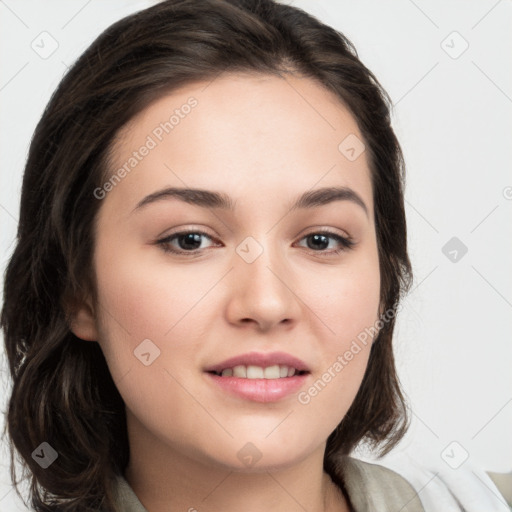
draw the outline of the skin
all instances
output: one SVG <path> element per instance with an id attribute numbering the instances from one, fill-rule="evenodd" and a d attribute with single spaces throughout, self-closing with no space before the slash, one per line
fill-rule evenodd
<path id="1" fill-rule="evenodd" d="M 297 392 L 274 403 L 258 403 L 229 395 L 212 384 L 203 370 L 208 365 L 248 352 L 284 351 L 305 361 L 312 371 L 300 391 L 307 390 L 349 347 L 358 334 L 378 320 L 380 280 L 369 165 L 366 152 L 351 162 L 337 148 L 349 133 L 363 139 L 353 117 L 334 95 L 309 78 L 224 73 L 213 81 L 189 85 L 153 103 L 121 130 L 115 143 L 113 172 L 124 163 L 158 125 L 193 95 L 199 103 L 102 201 L 98 216 L 94 257 L 99 303 L 85 302 L 73 319 L 72 330 L 79 338 L 99 342 L 119 391 L 125 402 L 131 458 L 125 476 L 144 506 L 151 512 L 174 510 L 222 511 L 350 510 L 345 498 L 321 467 L 327 438 L 342 419 L 354 399 L 367 366 L 370 342 L 307 404 L 298 403 Z M 175 199 L 160 200 L 133 211 L 140 199 L 168 186 L 201 188 L 229 194 L 236 203 L 235 212 L 204 208 Z M 288 204 L 305 191 L 329 186 L 348 186 L 362 198 L 369 212 L 350 200 L 338 201 L 311 209 L 290 211 Z M 195 256 L 168 253 L 156 241 L 177 231 L 207 231 Z M 355 240 L 355 246 L 334 255 L 333 249 L 343 249 L 335 239 L 328 238 L 328 247 L 311 245 L 311 236 L 326 229 Z M 234 250 L 249 235 L 259 242 L 264 252 L 249 264 Z M 149 339 L 160 349 L 160 355 L 147 367 L 133 353 L 143 339 Z M 262 457 L 249 467 L 236 454 L 250 441 Z M 170 246 L 186 251 L 176 238 Z"/>

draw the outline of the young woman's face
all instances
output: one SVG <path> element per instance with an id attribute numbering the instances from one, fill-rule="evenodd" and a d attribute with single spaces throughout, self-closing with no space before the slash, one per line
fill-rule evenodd
<path id="1" fill-rule="evenodd" d="M 113 166 L 107 171 L 117 176 L 94 194 L 102 200 L 98 216 L 94 259 L 98 291 L 93 338 L 99 341 L 114 380 L 126 404 L 130 441 L 158 455 L 188 457 L 198 462 L 248 470 L 283 467 L 323 450 L 328 436 L 345 415 L 361 383 L 368 361 L 371 339 L 361 335 L 378 320 L 380 280 L 369 164 L 355 120 L 332 94 L 308 78 L 251 75 L 222 75 L 212 82 L 190 85 L 153 103 L 120 132 L 115 146 Z M 331 190 L 311 201 L 310 194 L 332 186 L 346 191 L 334 198 Z M 354 246 L 345 248 L 342 238 L 352 239 Z M 183 195 L 184 188 L 204 191 Z M 293 205 L 304 193 L 307 197 L 293 209 Z"/>

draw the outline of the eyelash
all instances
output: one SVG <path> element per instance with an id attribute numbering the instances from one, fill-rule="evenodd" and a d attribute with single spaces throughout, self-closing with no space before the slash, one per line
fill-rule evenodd
<path id="1" fill-rule="evenodd" d="M 338 255 L 347 250 L 351 250 L 355 243 L 350 237 L 345 237 L 325 229 L 319 232 L 314 231 L 304 236 L 301 240 L 314 235 L 324 235 L 337 241 L 343 248 L 328 251 L 324 250 L 316 250 L 310 249 L 308 250 L 314 253 L 319 253 L 326 256 L 326 257 Z M 202 230 L 190 230 L 174 233 L 162 239 L 156 241 L 155 243 L 160 246 L 165 253 L 171 253 L 179 255 L 195 255 L 204 249 L 196 249 L 192 251 L 178 250 L 171 248 L 170 242 L 181 235 L 192 234 L 196 234 L 204 236 L 212 241 L 215 239 Z"/>

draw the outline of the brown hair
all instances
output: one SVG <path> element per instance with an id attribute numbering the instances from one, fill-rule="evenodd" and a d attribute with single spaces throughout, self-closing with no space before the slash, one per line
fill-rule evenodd
<path id="1" fill-rule="evenodd" d="M 168 0 L 116 22 L 100 35 L 70 69 L 54 93 L 33 135 L 23 180 L 17 242 L 6 271 L 1 320 L 13 386 L 6 415 L 11 454 L 11 477 L 18 492 L 14 462 L 15 449 L 20 454 L 25 478 L 30 476 L 30 500 L 35 510 L 117 510 L 113 501 L 114 475 L 123 473 L 129 458 L 124 403 L 115 386 L 98 343 L 81 342 L 70 332 L 66 303 L 96 296 L 92 256 L 94 248 L 94 223 L 100 204 L 92 192 L 103 183 L 114 138 L 123 126 L 154 99 L 195 81 L 208 80 L 225 71 L 276 74 L 290 72 L 319 81 L 349 108 L 357 122 L 369 152 L 381 277 L 381 311 L 393 309 L 410 286 L 412 275 L 407 249 L 403 192 L 404 168 L 402 153 L 390 123 L 391 101 L 372 73 L 361 63 L 352 44 L 340 33 L 297 8 L 267 0 Z M 337 454 L 349 454 L 359 442 L 366 442 L 385 453 L 399 441 L 408 426 L 408 416 L 395 369 L 392 347 L 394 317 L 384 323 L 372 348 L 364 380 L 348 413 L 328 439 L 323 466 L 331 474 Z M 58 460 L 43 470 L 31 454 L 44 441 L 58 452 Z"/>

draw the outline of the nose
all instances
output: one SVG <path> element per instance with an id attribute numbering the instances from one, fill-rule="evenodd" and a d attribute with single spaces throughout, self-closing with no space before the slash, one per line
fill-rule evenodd
<path id="1" fill-rule="evenodd" d="M 297 323 L 302 311 L 301 302 L 295 290 L 298 288 L 297 277 L 291 271 L 286 262 L 286 255 L 279 254 L 277 250 L 270 250 L 267 243 L 262 252 L 254 261 L 250 262 L 238 254 L 234 253 L 234 270 L 230 273 L 231 285 L 227 307 L 227 316 L 230 323 L 239 326 L 251 325 L 263 332 L 270 330 L 281 324 L 286 328 L 290 328 Z"/>

